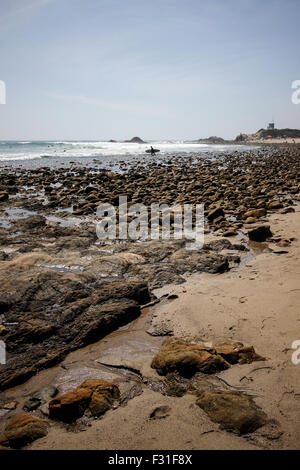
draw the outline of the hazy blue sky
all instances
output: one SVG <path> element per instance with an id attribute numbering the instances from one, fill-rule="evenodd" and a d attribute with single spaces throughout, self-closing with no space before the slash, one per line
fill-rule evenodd
<path id="1" fill-rule="evenodd" d="M 235 137 L 240 131 L 253 132 L 267 124 L 274 117 L 277 127 L 300 127 L 300 106 L 291 103 L 291 82 L 300 78 L 300 0 L 36 0 L 1 0 L 0 33 L 0 79 L 7 83 L 7 105 L 0 105 L 0 139 L 121 139 L 138 135 L 145 138 L 195 138 L 217 135 L 228 138 Z"/>

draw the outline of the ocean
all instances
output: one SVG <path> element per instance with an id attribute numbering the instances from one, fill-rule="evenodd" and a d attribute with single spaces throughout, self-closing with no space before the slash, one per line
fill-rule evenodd
<path id="1" fill-rule="evenodd" d="M 232 152 L 236 150 L 250 150 L 254 147 L 242 145 L 216 145 L 173 140 L 175 141 L 152 141 L 142 144 L 134 143 L 99 141 L 0 141 L 0 166 L 19 166 L 29 168 L 44 166 L 61 166 L 73 164 L 92 165 L 98 164 L 103 168 L 112 169 L 116 169 L 123 164 L 133 164 L 147 162 L 152 159 L 160 161 L 176 156 L 193 156 L 198 157 L 218 154 L 221 152 Z M 161 150 L 159 154 L 152 156 L 144 152 L 152 146 Z"/>

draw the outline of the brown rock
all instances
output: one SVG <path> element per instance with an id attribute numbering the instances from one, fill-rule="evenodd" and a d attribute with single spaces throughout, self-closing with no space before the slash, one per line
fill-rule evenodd
<path id="1" fill-rule="evenodd" d="M 85 381 L 78 387 L 76 389 L 54 399 L 49 404 L 49 417 L 55 419 L 70 423 L 75 421 L 83 415 L 88 408 L 92 416 L 98 416 L 104 414 L 111 406 L 114 400 L 119 398 L 120 396 L 119 388 L 114 384 L 103 380 L 95 379 L 89 379 Z"/>
<path id="2" fill-rule="evenodd" d="M 268 421 L 267 416 L 255 403 L 252 398 L 247 395 L 234 391 L 207 390 L 202 392 L 196 402 L 198 406 L 204 410 L 212 421 L 218 423 L 222 429 L 236 432 L 240 434 L 248 434 L 265 425 Z"/>
<path id="3" fill-rule="evenodd" d="M 4 335 L 9 332 L 9 329 L 5 326 L 1 324 L 0 327 L 0 336 Z"/>
<path id="4" fill-rule="evenodd" d="M 251 363 L 255 361 L 265 361 L 265 358 L 257 354 L 252 346 L 245 346 L 241 343 L 237 343 L 219 342 L 214 346 L 217 354 L 223 357 L 228 363 L 232 364 L 241 363 L 239 364 Z"/>
<path id="5" fill-rule="evenodd" d="M 97 379 L 87 379 L 77 388 L 81 389 L 82 388 L 91 390 L 92 392 L 100 394 L 106 396 L 107 398 L 114 399 L 118 399 L 120 396 L 120 394 L 118 386 L 112 383 L 103 380 Z"/>
<path id="6" fill-rule="evenodd" d="M 164 342 L 158 354 L 152 359 L 151 367 L 157 370 L 160 375 L 165 375 L 169 372 L 177 371 L 181 376 L 186 377 L 192 376 L 197 372 L 212 373 L 229 368 L 229 365 L 220 355 L 216 354 L 213 349 L 200 345 L 193 344 L 180 338 L 167 338 Z"/>
<path id="7" fill-rule="evenodd" d="M 257 219 L 253 217 L 249 217 L 245 220 L 245 224 L 252 224 L 257 222 Z"/>
<path id="8" fill-rule="evenodd" d="M 169 416 L 171 409 L 170 407 L 166 405 L 162 405 L 155 408 L 150 414 L 150 419 L 160 419 L 165 418 L 168 416 Z"/>
<path id="9" fill-rule="evenodd" d="M 0 409 L 7 410 L 14 410 L 18 406 L 19 402 L 15 400 L 15 401 L 6 402 L 0 403 Z"/>
<path id="10" fill-rule="evenodd" d="M 216 219 L 220 217 L 223 218 L 224 216 L 224 212 L 222 208 L 218 207 L 218 208 L 212 210 L 208 213 L 207 218 L 210 221 L 214 221 L 212 220 Z"/>
<path id="11" fill-rule="evenodd" d="M 286 207 L 280 210 L 279 212 L 283 214 L 292 213 L 296 212 L 295 211 L 295 209 L 293 207 L 289 206 L 290 207 Z"/>
<path id="12" fill-rule="evenodd" d="M 49 416 L 51 419 L 60 420 L 68 423 L 76 421 L 80 417 L 82 416 L 89 405 L 91 400 L 92 392 L 90 389 L 78 388 L 65 394 L 57 397 L 49 402 Z"/>
<path id="13" fill-rule="evenodd" d="M 7 445 L 14 448 L 20 448 L 29 443 L 39 438 L 46 436 L 48 430 L 49 424 L 45 421 L 25 414 L 14 417 L 8 424 L 5 429 L 1 440 L 1 444 Z"/>
<path id="14" fill-rule="evenodd" d="M 253 218 L 258 218 L 262 217 L 266 215 L 266 210 L 263 208 L 259 208 L 261 209 L 256 209 L 250 210 L 246 212 L 243 214 L 243 218 L 246 219 L 250 217 Z"/>
<path id="15" fill-rule="evenodd" d="M 279 201 L 276 200 L 271 202 L 268 205 L 268 209 L 272 209 L 274 210 L 279 209 L 283 207 L 282 203 Z"/>
<path id="16" fill-rule="evenodd" d="M 93 416 L 98 416 L 104 414 L 107 410 L 111 408 L 111 405 L 114 399 L 120 398 L 120 393 L 119 389 L 116 385 L 106 381 L 97 379 L 88 379 L 81 384 L 78 390 L 82 389 L 86 389 L 92 392 L 91 400 L 89 404 L 89 410 Z"/>
<path id="17" fill-rule="evenodd" d="M 272 236 L 272 233 L 269 225 L 260 225 L 253 228 L 248 231 L 248 235 L 249 239 L 253 241 L 262 242 L 266 240 L 267 238 Z"/>
<path id="18" fill-rule="evenodd" d="M 103 414 L 110 409 L 111 405 L 110 401 L 104 395 L 96 393 L 93 393 L 91 399 L 89 406 L 89 409 L 93 417 L 94 416 L 99 416 Z"/>

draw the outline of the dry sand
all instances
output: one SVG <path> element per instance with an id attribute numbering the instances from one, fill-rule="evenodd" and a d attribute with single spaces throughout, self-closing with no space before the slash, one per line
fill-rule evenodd
<path id="1" fill-rule="evenodd" d="M 274 234 L 287 238 L 295 238 L 289 248 L 281 248 L 276 245 L 269 244 L 270 251 L 262 252 L 242 266 L 221 275 L 204 274 L 191 276 L 186 283 L 179 286 L 168 286 L 159 290 L 156 294 L 174 293 L 178 295 L 177 299 L 160 304 L 151 310 L 155 324 L 167 321 L 176 336 L 212 341 L 221 338 L 229 338 L 254 346 L 257 352 L 266 357 L 268 361 L 234 366 L 218 374 L 216 379 L 230 388 L 247 391 L 269 416 L 279 422 L 280 432 L 256 432 L 244 438 L 219 429 L 195 403 L 195 395 L 186 395 L 180 398 L 165 396 L 144 387 L 142 394 L 129 401 L 127 405 L 107 412 L 103 418 L 95 421 L 82 433 L 67 432 L 62 425 L 53 423 L 48 435 L 32 444 L 29 449 L 263 449 L 300 449 L 300 366 L 292 363 L 292 342 L 300 338 L 300 286 L 299 282 L 300 276 L 300 208 L 296 208 L 296 213 L 270 215 L 269 220 Z M 137 327 L 131 331 L 135 338 L 146 343 L 148 336 L 150 347 L 159 347 L 162 338 L 153 338 Z M 170 406 L 169 415 L 161 419 L 150 419 L 151 412 L 160 405 Z M 156 373 L 150 368 L 151 356 L 146 354 L 144 359 L 143 374 L 154 377 Z M 67 362 L 75 361 L 92 351 L 90 347 L 70 355 Z M 141 358 L 126 358 L 126 348 L 120 356 L 132 365 L 139 363 Z M 42 373 L 46 377 L 54 371 L 49 370 Z M 120 337 L 120 349 L 123 344 Z M 97 344 L 91 348 L 97 350 Z"/>

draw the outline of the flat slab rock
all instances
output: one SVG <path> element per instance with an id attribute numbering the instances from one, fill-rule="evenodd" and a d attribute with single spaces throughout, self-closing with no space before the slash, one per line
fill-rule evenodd
<path id="1" fill-rule="evenodd" d="M 20 277 L 20 285 L 16 284 L 16 280 L 10 279 L 1 285 L 1 300 L 0 305 L 5 313 L 5 320 L 14 325 L 1 339 L 5 340 L 7 351 L 7 363 L 0 370 L 0 391 L 25 382 L 38 371 L 54 365 L 62 361 L 69 352 L 99 340 L 112 331 L 137 318 L 141 314 L 140 303 L 147 303 L 150 299 L 147 283 L 136 281 L 119 281 L 114 282 L 86 287 L 85 280 L 72 275 L 62 275 L 58 273 L 48 271 L 44 274 L 38 273 L 29 276 L 26 280 Z"/>
<path id="2" fill-rule="evenodd" d="M 235 432 L 239 434 L 246 434 L 254 432 L 257 429 L 267 424 L 268 418 L 261 408 L 256 405 L 253 399 L 249 396 L 240 392 L 232 391 L 208 390 L 202 392 L 196 402 L 196 403 L 209 417 L 212 421 L 218 423 L 222 429 Z"/>

